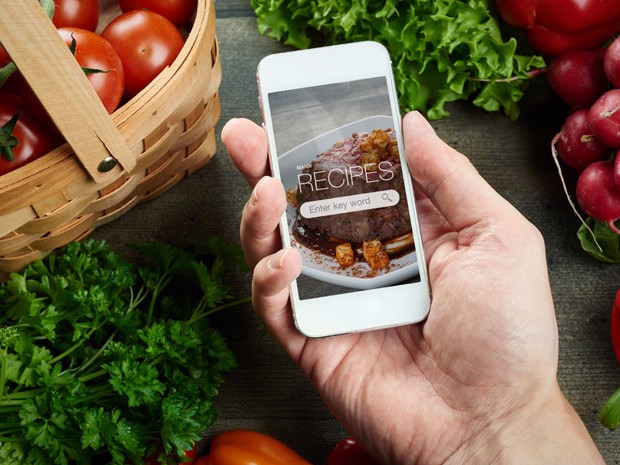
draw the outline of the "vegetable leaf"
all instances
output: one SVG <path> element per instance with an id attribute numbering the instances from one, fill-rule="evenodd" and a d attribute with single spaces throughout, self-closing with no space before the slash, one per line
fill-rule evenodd
<path id="1" fill-rule="evenodd" d="M 457 100 L 471 100 L 473 104 L 489 111 L 503 110 L 512 120 L 519 116 L 518 102 L 522 98 L 527 80 L 531 78 L 530 71 L 545 67 L 542 57 L 518 55 L 516 38 L 503 39 L 498 22 L 492 14 L 487 0 L 318 0 L 250 0 L 257 17 L 259 32 L 297 48 L 307 48 L 312 45 L 371 40 L 383 43 L 390 53 L 402 111 L 421 110 L 431 119 L 438 119 L 449 115 L 444 105 Z"/>
<path id="2" fill-rule="evenodd" d="M 593 257 L 601 261 L 608 263 L 620 263 L 620 236 L 611 229 L 605 222 L 597 221 L 591 218 L 587 218 L 586 223 L 593 232 L 596 238 L 595 242 L 590 231 L 582 224 L 578 230 L 577 235 L 580 241 L 582 248 Z M 596 244 L 600 245 L 601 249 Z"/>
<path id="3" fill-rule="evenodd" d="M 620 424 L 620 389 L 618 389 L 607 401 L 604 405 L 599 413 L 599 419 L 603 425 L 610 429 L 616 429 Z"/>
<path id="4" fill-rule="evenodd" d="M 179 248 L 174 247 L 167 244 L 153 242 L 134 245 L 132 246 L 150 260 L 155 266 L 159 273 L 176 274 L 188 276 L 192 276 L 192 263 L 194 259 L 192 255 Z"/>
<path id="5" fill-rule="evenodd" d="M 105 447 L 112 457 L 113 462 L 122 464 L 127 456 L 134 461 L 138 461 L 144 454 L 146 448 L 141 435 L 141 427 L 121 417 L 121 412 L 118 408 L 107 411 L 101 408 L 86 411 L 82 427 L 83 433 L 81 439 L 82 449 L 98 450 Z"/>
<path id="6" fill-rule="evenodd" d="M 177 394 L 172 394 L 165 399 L 162 403 L 162 437 L 169 446 L 168 452 L 176 452 L 179 456 L 183 456 L 184 451 L 191 449 L 195 441 L 200 440 L 200 435 L 196 433 L 204 427 L 197 419 L 198 409 L 202 406 L 191 399 Z"/>
<path id="7" fill-rule="evenodd" d="M 204 294 L 207 305 L 211 308 L 215 307 L 226 299 L 230 297 L 227 286 L 223 282 L 219 273 L 211 273 L 208 268 L 204 263 L 195 263 L 195 270 L 200 282 L 200 286 Z"/>
<path id="8" fill-rule="evenodd" d="M 21 273 L 13 273 L 7 282 L 0 285 L 0 428 L 0 463 L 11 465 L 60 465 L 102 463 L 139 463 L 154 450 L 154 443 L 159 443 L 167 461 L 176 463 L 216 418 L 213 399 L 224 380 L 224 375 L 236 365 L 235 358 L 220 333 L 209 326 L 206 318 L 210 313 L 250 299 L 233 300 L 226 279 L 227 266 L 242 254 L 239 247 L 212 240 L 194 245 L 194 250 L 154 243 L 135 245 L 152 263 L 137 269 L 111 250 L 107 242 L 88 239 L 67 246 L 58 252 L 31 264 Z"/>

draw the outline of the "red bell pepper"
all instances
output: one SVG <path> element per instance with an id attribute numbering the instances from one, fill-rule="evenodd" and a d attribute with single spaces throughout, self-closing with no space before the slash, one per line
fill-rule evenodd
<path id="1" fill-rule="evenodd" d="M 620 387 L 607 401 L 601 409 L 599 413 L 599 421 L 605 426 L 610 429 L 614 429 L 620 426 Z M 613 347 L 618 361 L 620 364 L 620 288 L 616 294 L 615 300 L 612 308 L 611 317 L 611 335 Z"/>
<path id="2" fill-rule="evenodd" d="M 620 288 L 616 295 L 612 310 L 611 317 L 611 335 L 612 343 L 615 353 L 617 359 L 620 364 Z"/>
<path id="3" fill-rule="evenodd" d="M 529 41 L 538 52 L 549 55 L 557 55 L 567 50 L 591 48 L 600 45 L 620 33 L 620 0 L 497 0 L 497 7 L 501 18 L 513 27 L 527 29 Z"/>

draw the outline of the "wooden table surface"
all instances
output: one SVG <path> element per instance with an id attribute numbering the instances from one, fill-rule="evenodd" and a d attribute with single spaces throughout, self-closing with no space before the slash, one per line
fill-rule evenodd
<path id="1" fill-rule="evenodd" d="M 581 250 L 575 234 L 578 224 L 564 197 L 556 170 L 549 152 L 550 140 L 561 124 L 564 110 L 542 81 L 531 88 L 522 104 L 522 116 L 515 122 L 500 114 L 484 112 L 466 103 L 450 105 L 451 116 L 432 123 L 438 133 L 449 143 L 467 155 L 490 184 L 512 203 L 542 231 L 546 241 L 550 279 L 556 308 L 560 339 L 559 380 L 565 394 L 581 416 L 608 464 L 620 464 L 620 431 L 610 432 L 597 421 L 598 409 L 620 384 L 620 368 L 614 358 L 609 335 L 609 315 L 615 291 L 620 285 L 620 267 L 595 261 Z M 239 367 L 229 374 L 217 401 L 218 419 L 207 435 L 231 428 L 249 428 L 271 434 L 291 446 L 315 465 L 324 465 L 329 449 L 347 433 L 331 415 L 312 386 L 273 339 L 248 305 L 214 317 L 213 324 L 222 331 L 238 357 Z M 159 197 L 136 207 L 117 220 L 98 229 L 93 236 L 106 239 L 122 252 L 124 244 L 149 240 L 166 241 L 172 243 L 217 235 L 228 241 L 238 241 L 238 229 L 242 209 L 250 190 L 230 161 L 220 142 L 217 154 L 208 165 Z M 288 49 L 275 41 L 258 35 L 255 16 L 247 0 L 215 0 L 217 25 L 223 68 L 223 81 L 220 88 L 222 115 L 217 127 L 218 141 L 221 128 L 228 118 L 242 116 L 260 122 L 255 76 L 256 66 L 263 56 Z M 250 295 L 250 275 L 240 273 L 233 278 L 236 295 Z"/>

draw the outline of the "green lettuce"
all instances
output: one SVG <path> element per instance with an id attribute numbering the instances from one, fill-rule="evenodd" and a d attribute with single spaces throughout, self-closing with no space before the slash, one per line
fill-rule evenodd
<path id="1" fill-rule="evenodd" d="M 306 48 L 316 45 L 372 40 L 382 43 L 390 51 L 402 111 L 419 110 L 432 120 L 450 115 L 445 108 L 446 103 L 458 100 L 471 100 L 473 104 L 489 111 L 504 111 L 512 120 L 519 116 L 518 103 L 523 96 L 525 84 L 537 70 L 545 66 L 544 60 L 538 56 L 517 55 L 517 40 L 513 37 L 503 40 L 498 23 L 489 8 L 489 1 L 482 0 L 251 0 L 251 4 L 258 17 L 258 31 L 296 48 Z"/>

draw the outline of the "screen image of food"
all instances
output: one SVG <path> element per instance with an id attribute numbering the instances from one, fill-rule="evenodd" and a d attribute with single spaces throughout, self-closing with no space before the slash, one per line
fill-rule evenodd
<path id="1" fill-rule="evenodd" d="M 392 117 L 386 80 L 382 77 L 273 93 L 269 97 L 281 178 L 287 193 L 287 216 L 291 245 L 299 250 L 302 256 L 302 275 L 297 282 L 300 299 L 351 292 L 419 280 L 412 226 L 403 179 L 402 164 Z"/>
<path id="2" fill-rule="evenodd" d="M 347 268 L 361 261 L 368 263 L 368 269 L 357 273 L 361 277 L 372 277 L 380 270 L 388 268 L 390 261 L 388 253 L 392 255 L 405 251 L 407 247 L 389 248 L 395 240 L 405 241 L 412 236 L 411 222 L 406 201 L 402 201 L 392 206 L 390 200 L 396 199 L 396 194 L 387 194 L 391 190 L 396 191 L 400 200 L 405 198 L 400 160 L 394 131 L 389 128 L 353 134 L 348 138 L 336 142 L 331 148 L 317 156 L 298 176 L 298 184 L 287 191 L 287 199 L 297 211 L 292 230 L 294 238 L 307 248 L 335 257 L 341 267 Z M 388 202 L 365 195 L 379 191 Z M 409 240 L 410 251 L 414 244 Z"/>

